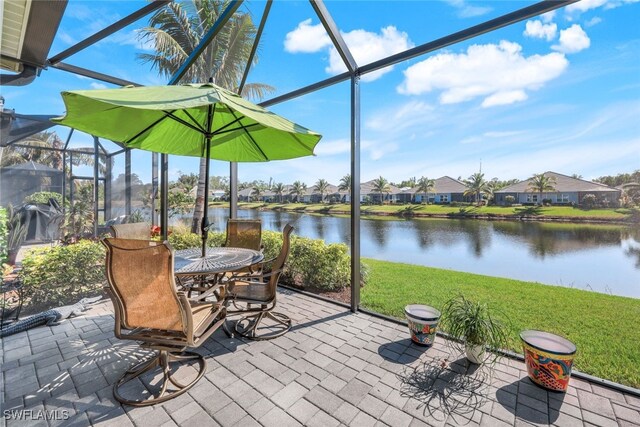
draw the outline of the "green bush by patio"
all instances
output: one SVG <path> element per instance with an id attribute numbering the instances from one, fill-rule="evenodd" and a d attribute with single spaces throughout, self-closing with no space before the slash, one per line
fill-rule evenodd
<path id="1" fill-rule="evenodd" d="M 635 387 L 640 387 L 640 330 L 637 323 L 640 318 L 640 300 L 562 287 L 405 264 L 366 259 L 370 269 L 368 284 L 362 290 L 362 306 L 374 311 L 399 318 L 403 318 L 403 308 L 408 304 L 415 303 L 426 304 L 440 309 L 449 298 L 461 294 L 476 301 L 483 301 L 507 316 L 510 321 L 510 349 L 522 353 L 518 335 L 524 329 L 539 329 L 564 336 L 576 344 L 578 349 L 574 367 L 579 370 L 593 375 Z"/>
<path id="2" fill-rule="evenodd" d="M 47 247 L 34 249 L 28 252 L 22 262 L 22 269 L 21 276 L 25 296 L 29 301 L 29 308 L 38 309 L 39 307 L 48 308 L 75 302 L 86 296 L 94 296 L 99 293 L 106 282 L 104 272 L 105 251 L 100 243 L 87 240 L 83 240 L 71 245 Z"/>
<path id="3" fill-rule="evenodd" d="M 290 253 L 287 270 L 281 277 L 281 282 L 289 285 L 321 291 L 333 291 L 342 289 L 350 285 L 350 258 L 348 254 L 348 247 L 344 244 L 325 244 L 323 240 L 292 236 Z M 202 243 L 199 235 L 177 229 L 169 237 L 169 241 L 175 250 L 197 247 Z M 271 259 L 278 255 L 282 242 L 282 233 L 270 231 L 263 231 L 262 236 L 265 259 Z M 207 239 L 208 246 L 219 246 L 225 241 L 225 234 L 221 232 L 210 232 Z"/>

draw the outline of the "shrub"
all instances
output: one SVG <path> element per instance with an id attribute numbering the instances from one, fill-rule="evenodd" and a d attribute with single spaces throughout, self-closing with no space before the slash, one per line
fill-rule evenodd
<path id="1" fill-rule="evenodd" d="M 200 235 L 186 231 L 174 229 L 168 237 L 168 240 L 174 250 L 178 250 L 197 247 L 201 247 L 202 243 L 202 240 Z M 209 232 L 207 242 L 207 246 L 212 247 L 217 246 L 221 246 L 224 242 L 225 237 L 223 233 L 217 232 Z"/>
<path id="2" fill-rule="evenodd" d="M 506 204 L 509 205 L 513 205 L 516 199 L 515 197 L 511 195 L 506 195 L 504 199 Z"/>
<path id="3" fill-rule="evenodd" d="M 8 221 L 7 212 L 5 208 L 0 207 L 0 265 L 7 262 L 7 254 L 8 256 L 7 247 L 7 234 L 8 236 L 7 221 Z"/>
<path id="4" fill-rule="evenodd" d="M 597 201 L 597 197 L 593 194 L 590 193 L 583 196 L 582 201 L 582 205 L 587 208 L 592 208 L 596 206 Z"/>
<path id="5" fill-rule="evenodd" d="M 288 268 L 281 277 L 281 282 L 288 285 L 322 291 L 333 291 L 342 289 L 350 285 L 350 259 L 347 246 L 343 244 L 325 244 L 323 240 L 315 240 L 296 236 L 292 236 L 290 253 L 288 263 Z M 173 232 L 168 239 L 175 250 L 197 247 L 201 244 L 200 236 L 189 232 L 186 228 L 174 228 Z M 282 233 L 265 230 L 262 235 L 262 242 L 265 260 L 270 260 L 278 255 L 282 246 Z M 225 239 L 225 234 L 218 232 L 209 232 L 208 246 L 221 246 Z M 362 276 L 365 280 L 368 270 L 364 266 Z"/>
<path id="6" fill-rule="evenodd" d="M 88 240 L 82 240 L 75 244 L 34 249 L 28 252 L 22 262 L 22 269 L 21 276 L 25 297 L 30 299 L 30 305 L 51 307 L 76 302 L 81 298 L 99 293 L 106 282 L 104 271 L 105 250 L 100 243 Z"/>
<path id="7" fill-rule="evenodd" d="M 40 192 L 36 192 L 32 194 L 25 197 L 23 202 L 26 204 L 48 204 L 50 198 L 55 199 L 61 206 L 63 201 L 62 194 L 55 192 L 49 192 L 44 191 Z"/>

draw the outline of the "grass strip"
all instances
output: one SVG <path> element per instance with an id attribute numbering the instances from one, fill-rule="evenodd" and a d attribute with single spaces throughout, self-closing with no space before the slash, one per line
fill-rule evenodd
<path id="1" fill-rule="evenodd" d="M 638 325 L 640 317 L 640 299 L 622 297 L 563 287 L 399 263 L 395 263 L 370 259 L 362 259 L 370 268 L 370 278 L 361 293 L 361 305 L 373 311 L 403 319 L 405 305 L 416 303 L 429 305 L 440 309 L 448 299 L 460 293 L 471 299 L 487 302 L 498 318 L 510 324 L 510 350 L 522 352 L 518 332 L 527 329 L 537 329 L 555 333 L 566 337 L 576 344 L 578 350 L 574 366 L 583 372 L 633 387 L 640 388 L 640 329 Z"/>

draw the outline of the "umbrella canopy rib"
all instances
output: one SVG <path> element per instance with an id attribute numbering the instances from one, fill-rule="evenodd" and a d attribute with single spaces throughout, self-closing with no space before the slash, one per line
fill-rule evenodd
<path id="1" fill-rule="evenodd" d="M 164 120 L 169 116 L 165 115 L 160 118 L 152 123 L 136 134 L 132 137 L 124 141 L 122 141 L 122 144 L 128 145 L 129 144 L 136 139 L 151 129 L 159 123 Z"/>
<path id="2" fill-rule="evenodd" d="M 268 156 L 266 155 L 262 149 L 257 143 L 249 131 L 248 131 L 246 126 L 242 126 L 242 129 L 250 140 L 254 146 L 262 155 L 264 160 L 267 161 L 269 160 Z M 239 121 L 242 118 L 238 118 L 233 110 L 230 109 L 231 114 Z"/>
<path id="3" fill-rule="evenodd" d="M 207 132 L 206 131 L 202 126 L 191 114 L 188 110 L 184 110 L 184 112 L 198 127 L 201 131 L 203 133 Z"/>
<path id="4" fill-rule="evenodd" d="M 201 127 L 199 123 L 196 121 L 190 116 L 194 122 L 197 126 L 188 122 L 185 120 L 180 118 L 173 114 L 173 112 L 165 112 L 167 116 L 179 123 L 180 123 L 189 128 L 205 135 L 207 131 Z M 185 112 L 186 114 L 186 109 Z"/>

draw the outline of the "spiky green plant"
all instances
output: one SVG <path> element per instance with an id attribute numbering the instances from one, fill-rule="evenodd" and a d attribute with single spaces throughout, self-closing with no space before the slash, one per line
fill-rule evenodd
<path id="1" fill-rule="evenodd" d="M 503 349 L 508 348 L 508 328 L 502 323 L 493 317 L 490 310 L 486 304 L 481 302 L 475 302 L 466 298 L 461 294 L 445 302 L 442 312 L 441 323 L 442 329 L 455 338 L 466 344 L 473 346 L 487 346 L 493 349 Z"/>

